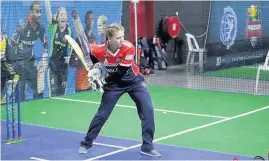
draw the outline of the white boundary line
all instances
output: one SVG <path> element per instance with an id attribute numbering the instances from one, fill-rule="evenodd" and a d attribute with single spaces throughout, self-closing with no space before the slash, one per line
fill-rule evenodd
<path id="1" fill-rule="evenodd" d="M 113 145 L 109 144 L 105 144 L 101 143 L 93 142 L 94 145 L 98 145 L 103 146 L 115 148 L 122 149 L 126 148 L 127 147 Z"/>
<path id="2" fill-rule="evenodd" d="M 191 113 L 178 111 L 168 110 L 158 109 L 154 109 L 154 111 L 163 112 L 179 114 L 186 115 L 199 116 L 203 117 L 207 117 L 223 119 L 230 118 L 228 117 L 220 116 L 204 114 Z M 100 105 L 100 103 L 99 102 L 91 101 L 81 100 L 65 98 L 55 97 L 51 97 L 52 99 L 63 100 L 67 101 L 78 102 L 94 104 Z M 116 106 L 121 107 L 129 108 L 134 109 L 136 109 L 136 106 L 123 105 L 117 104 L 116 105 Z"/>
<path id="3" fill-rule="evenodd" d="M 252 156 L 243 155 L 231 153 L 227 153 L 219 151 L 209 150 L 196 148 L 188 147 L 173 145 L 166 144 L 162 143 L 157 143 L 160 145 L 170 146 L 178 148 L 183 148 L 192 149 L 194 150 L 205 151 L 219 153 L 231 155 L 238 155 L 248 157 L 254 157 Z M 46 128 L 57 129 L 55 130 L 65 131 L 77 133 L 85 133 L 83 132 L 73 130 L 63 129 L 47 126 L 33 124 L 29 123 L 26 123 L 22 122 L 22 124 L 32 126 L 34 126 Z M 138 140 L 133 140 L 125 138 L 116 137 L 112 136 L 98 135 L 100 136 L 108 138 L 117 139 L 125 140 L 130 141 L 134 141 L 141 142 Z M 45 161 L 45 159 L 34 157 L 30 157 L 34 160 L 43 160 Z M 102 144 L 104 146 L 108 145 L 108 147 L 111 147 L 110 144 Z M 92 144 L 101 144 L 101 143 L 92 142 L 94 143 Z M 127 147 L 117 146 L 118 147 L 126 148 Z M 115 147 L 115 145 L 111 145 L 114 147 Z M 3 121 L 7 121 L 5 120 L 0 120 Z"/>
<path id="4" fill-rule="evenodd" d="M 35 157 L 31 157 L 28 159 L 33 160 L 44 161 L 48 161 L 48 160 L 40 158 Z"/>
<path id="5" fill-rule="evenodd" d="M 187 133 L 197 130 L 201 129 L 218 124 L 224 122 L 225 122 L 239 118 L 245 116 L 261 111 L 265 110 L 269 108 L 269 106 L 267 106 L 254 110 L 238 115 L 228 118 L 217 121 L 203 125 L 189 129 L 176 133 L 159 138 L 154 140 L 153 142 L 155 142 L 171 138 L 177 136 Z M 91 158 L 83 161 L 86 161 L 94 160 L 98 159 L 113 155 L 118 153 L 133 149 L 141 146 L 141 144 L 137 144 L 123 149 L 118 150 L 108 153 Z"/>

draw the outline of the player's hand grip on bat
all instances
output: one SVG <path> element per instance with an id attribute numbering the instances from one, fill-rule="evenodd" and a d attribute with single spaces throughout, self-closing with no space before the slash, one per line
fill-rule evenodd
<path id="1" fill-rule="evenodd" d="M 88 73 L 88 81 L 90 82 L 91 86 L 94 91 L 100 91 L 98 92 L 103 93 L 103 86 L 105 83 L 103 78 L 101 78 L 102 73 L 101 70 L 101 65 L 102 64 L 98 63 L 94 65 L 93 69 L 91 69 Z"/>
<path id="2" fill-rule="evenodd" d="M 100 78 L 102 74 L 101 68 L 101 64 L 99 63 L 97 63 L 89 70 L 88 75 L 89 81 L 94 81 L 92 80 L 100 79 Z"/>
<path id="3" fill-rule="evenodd" d="M 101 70 L 98 68 L 95 68 L 91 69 L 88 73 L 88 77 L 90 82 L 95 80 L 100 79 L 101 75 Z"/>

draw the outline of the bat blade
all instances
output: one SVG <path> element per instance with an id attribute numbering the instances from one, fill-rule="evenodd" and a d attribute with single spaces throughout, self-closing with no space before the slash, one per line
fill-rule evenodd
<path id="1" fill-rule="evenodd" d="M 82 63 L 85 69 L 88 71 L 90 70 L 90 67 L 86 60 L 84 55 L 83 52 L 78 44 L 71 36 L 67 35 L 65 35 L 65 38 L 71 46 L 75 51 L 75 52 Z"/>

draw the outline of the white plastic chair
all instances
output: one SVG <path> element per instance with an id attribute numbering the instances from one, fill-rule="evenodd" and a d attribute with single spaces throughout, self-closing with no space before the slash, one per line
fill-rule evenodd
<path id="1" fill-rule="evenodd" d="M 265 71 L 269 71 L 269 65 L 268 67 L 269 57 L 269 51 L 268 51 L 264 64 L 259 66 L 257 71 L 256 80 L 255 92 L 257 95 L 258 91 L 258 85 L 260 72 L 261 70 Z"/>
<path id="2" fill-rule="evenodd" d="M 199 67 L 203 67 L 204 58 L 204 54 L 208 51 L 204 48 L 200 48 L 195 38 L 192 34 L 186 33 L 185 35 L 187 40 L 188 46 L 188 53 L 186 63 L 187 66 L 194 63 L 194 57 L 196 53 L 199 54 Z M 190 58 L 191 57 L 193 58 Z"/>

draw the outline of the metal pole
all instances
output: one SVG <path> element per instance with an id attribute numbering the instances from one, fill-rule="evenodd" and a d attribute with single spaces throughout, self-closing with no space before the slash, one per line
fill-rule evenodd
<path id="1" fill-rule="evenodd" d="M 15 102 L 14 98 L 15 96 L 14 92 L 15 92 L 14 80 L 13 79 L 11 86 L 11 99 L 12 105 L 11 110 L 12 112 L 11 116 L 12 114 L 12 135 L 13 141 L 16 140 L 15 135 L 15 116 L 16 118 L 15 114 L 15 110 L 16 108 L 15 106 Z"/>
<path id="2" fill-rule="evenodd" d="M 21 114 L 20 99 L 20 83 L 18 79 L 17 86 L 17 98 L 18 108 L 17 106 L 18 110 L 17 108 L 18 112 L 18 138 L 20 141 L 21 137 Z"/>
<path id="3" fill-rule="evenodd" d="M 138 31 L 137 27 L 138 29 L 137 25 L 138 27 L 137 22 L 137 3 L 140 1 L 138 0 L 134 0 L 132 1 L 134 5 L 134 18 L 135 22 L 134 20 L 135 24 L 134 22 L 135 26 L 135 54 L 136 60 L 135 60 L 137 65 L 138 61 L 138 52 L 137 54 L 138 48 L 137 50 L 138 44 L 137 45 L 138 41 L 138 35 L 137 31 L 138 33 L 137 29 Z"/>
<path id="4" fill-rule="evenodd" d="M 5 83 L 5 87 L 6 101 L 6 123 L 7 137 L 7 143 L 11 142 L 10 141 L 10 133 L 9 118 L 9 96 L 10 96 L 8 92 L 9 84 L 9 82 L 7 82 Z"/>

